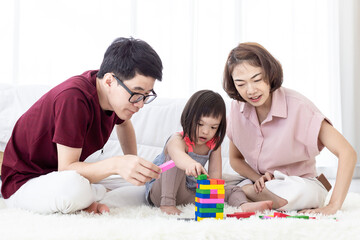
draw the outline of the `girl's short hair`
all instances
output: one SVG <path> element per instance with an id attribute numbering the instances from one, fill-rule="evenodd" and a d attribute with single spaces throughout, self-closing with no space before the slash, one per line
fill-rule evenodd
<path id="1" fill-rule="evenodd" d="M 181 123 L 184 133 L 183 138 L 187 135 L 191 141 L 195 141 L 197 138 L 197 126 L 199 122 L 201 117 L 221 117 L 221 121 L 216 133 L 214 137 L 215 141 L 215 150 L 220 146 L 225 136 L 226 132 L 226 108 L 225 103 L 221 95 L 217 93 L 210 90 L 200 90 L 193 94 L 187 102 L 183 110 L 181 117 Z"/>
<path id="2" fill-rule="evenodd" d="M 283 80 L 283 72 L 282 67 L 279 61 L 272 56 L 263 46 L 257 43 L 241 43 L 230 52 L 227 59 L 224 70 L 223 83 L 223 88 L 230 98 L 240 101 L 245 102 L 245 100 L 241 97 L 236 88 L 232 76 L 232 72 L 236 66 L 245 62 L 255 67 L 261 67 L 263 71 L 264 80 L 270 85 L 270 94 L 280 87 L 281 87 Z"/>

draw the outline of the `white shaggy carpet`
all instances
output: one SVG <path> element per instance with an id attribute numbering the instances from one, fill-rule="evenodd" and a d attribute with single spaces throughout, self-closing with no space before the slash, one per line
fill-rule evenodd
<path id="1" fill-rule="evenodd" d="M 97 215 L 81 212 L 77 214 L 64 215 L 62 214 L 42 215 L 15 209 L 7 209 L 4 204 L 3 199 L 0 199 L 0 240 L 15 239 L 104 239 L 108 240 L 115 239 L 229 239 L 300 239 L 304 240 L 311 239 L 360 239 L 360 194 L 354 193 L 349 193 L 341 211 L 332 216 L 317 216 L 317 220 L 291 219 L 275 219 L 261 220 L 257 216 L 253 216 L 249 219 L 238 220 L 233 218 L 222 220 L 204 220 L 200 222 L 177 220 L 178 217 L 189 218 L 194 218 L 194 204 L 181 207 L 183 214 L 179 216 L 168 216 L 161 213 L 159 209 L 146 206 L 116 208 L 112 209 L 109 214 Z M 225 205 L 225 213 L 233 213 L 239 210 Z M 273 212 L 267 212 L 268 216 Z M 290 215 L 296 215 L 293 211 Z"/>

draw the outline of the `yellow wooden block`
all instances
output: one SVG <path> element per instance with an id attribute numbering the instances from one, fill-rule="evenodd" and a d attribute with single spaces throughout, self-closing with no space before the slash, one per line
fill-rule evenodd
<path id="1" fill-rule="evenodd" d="M 214 218 L 219 219 L 223 219 L 223 213 L 216 213 L 216 217 Z"/>
<path id="2" fill-rule="evenodd" d="M 206 218 L 197 217 L 197 221 L 201 221 L 202 220 Z"/>
<path id="3" fill-rule="evenodd" d="M 225 194 L 225 190 L 219 190 L 218 189 L 217 194 Z"/>
<path id="4" fill-rule="evenodd" d="M 224 185 L 205 185 L 201 184 L 200 186 L 199 184 L 199 189 L 213 189 L 224 190 Z"/>

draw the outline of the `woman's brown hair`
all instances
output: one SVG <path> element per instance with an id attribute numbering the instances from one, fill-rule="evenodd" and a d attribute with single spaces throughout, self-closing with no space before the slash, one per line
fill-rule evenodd
<path id="1" fill-rule="evenodd" d="M 283 72 L 282 67 L 279 61 L 274 58 L 264 47 L 257 43 L 241 43 L 230 52 L 227 59 L 224 70 L 223 83 L 223 88 L 230 98 L 240 101 L 245 102 L 245 100 L 241 97 L 236 88 L 232 76 L 232 72 L 236 66 L 245 62 L 255 67 L 261 67 L 263 71 L 263 75 L 264 79 L 270 86 L 270 94 L 280 87 L 281 87 L 283 80 Z"/>

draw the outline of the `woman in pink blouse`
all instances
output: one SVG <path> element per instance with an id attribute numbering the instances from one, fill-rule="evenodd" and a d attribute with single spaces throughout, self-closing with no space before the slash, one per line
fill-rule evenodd
<path id="1" fill-rule="evenodd" d="M 272 200 L 274 209 L 287 211 L 296 210 L 306 213 L 312 213 L 333 214 L 341 208 L 349 188 L 357 158 L 355 151 L 345 138 L 334 128 L 329 120 L 318 110 L 314 104 L 302 95 L 292 90 L 282 87 L 283 75 L 281 64 L 263 47 L 256 43 L 241 43 L 230 52 L 225 66 L 223 88 L 233 100 L 228 121 L 227 134 L 230 140 L 230 163 L 233 169 L 241 175 L 244 179 L 240 184 L 249 199 L 253 201 Z M 339 161 L 335 187 L 328 205 L 324 206 L 329 187 L 323 179 L 317 177 L 315 158 L 325 146 L 338 157 Z"/>

